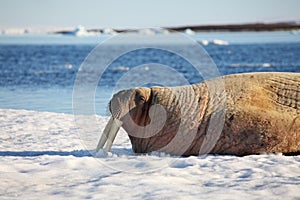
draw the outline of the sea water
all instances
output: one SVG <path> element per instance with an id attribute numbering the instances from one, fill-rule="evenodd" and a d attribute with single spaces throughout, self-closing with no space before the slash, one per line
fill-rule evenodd
<path id="1" fill-rule="evenodd" d="M 0 108 L 19 109 L 65 113 L 72 113 L 72 98 L 74 83 L 77 74 L 85 59 L 98 44 L 109 37 L 87 37 L 81 38 L 69 36 L 43 35 L 8 36 L 2 35 L 0 38 Z M 191 37 L 199 41 L 203 40 L 212 41 L 215 39 L 225 40 L 230 44 L 226 45 L 218 45 L 210 43 L 203 47 L 218 68 L 220 75 L 232 74 L 250 72 L 269 72 L 273 71 L 282 72 L 300 72 L 300 35 L 296 33 L 286 32 L 219 32 L 215 33 L 199 33 Z M 112 95 L 115 85 L 122 76 L 136 66 L 149 63 L 159 63 L 173 68 L 180 73 L 192 84 L 204 80 L 195 71 L 191 64 L 180 58 L 166 52 L 150 49 L 144 49 L 140 51 L 121 56 L 114 60 L 107 68 L 99 82 L 95 98 L 95 106 L 96 114 L 107 115 L 107 105 Z M 120 44 L 112 47 L 116 49 L 125 47 Z M 166 76 L 162 78 L 172 81 L 172 77 Z M 108 49 L 107 54 L 113 53 L 113 49 Z M 90 72 L 85 76 L 89 77 L 94 72 Z M 179 44 L 178 48 L 182 48 Z"/>

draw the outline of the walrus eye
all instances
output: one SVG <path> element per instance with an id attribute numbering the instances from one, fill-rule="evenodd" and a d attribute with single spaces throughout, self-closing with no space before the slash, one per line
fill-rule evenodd
<path id="1" fill-rule="evenodd" d="M 139 99 L 140 97 L 140 101 L 144 101 L 145 103 L 145 99 L 146 100 L 144 96 L 140 96 Z"/>
<path id="2" fill-rule="evenodd" d="M 140 95 L 136 95 L 135 98 L 135 102 L 137 105 L 140 104 L 144 103 L 146 99 L 145 98 L 145 97 Z"/>

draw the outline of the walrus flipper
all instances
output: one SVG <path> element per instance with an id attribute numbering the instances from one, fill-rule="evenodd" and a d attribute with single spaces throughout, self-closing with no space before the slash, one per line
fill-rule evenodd
<path id="1" fill-rule="evenodd" d="M 284 75 L 277 77 L 273 77 L 267 80 L 266 89 L 271 93 L 272 97 L 271 99 L 277 103 L 278 104 L 292 108 L 297 110 L 297 114 L 300 110 L 300 76 L 285 76 Z"/>

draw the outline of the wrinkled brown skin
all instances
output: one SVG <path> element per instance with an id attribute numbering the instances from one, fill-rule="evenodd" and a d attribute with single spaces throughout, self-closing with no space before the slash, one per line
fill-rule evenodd
<path id="1" fill-rule="evenodd" d="M 217 154 L 228 154 L 241 156 L 253 154 L 270 153 L 274 153 L 278 152 L 290 154 L 299 154 L 300 150 L 300 73 L 251 73 L 243 74 L 231 75 L 188 86 L 183 86 L 179 87 L 181 92 L 176 94 L 171 88 L 163 87 L 143 88 L 126 90 L 115 94 L 110 104 L 110 109 L 113 117 L 120 119 L 123 123 L 122 127 L 126 130 L 130 138 L 134 152 L 139 153 L 145 153 L 155 151 L 162 151 L 174 155 L 180 155 L 188 156 L 201 154 L 200 149 L 207 132 L 208 125 L 211 119 L 212 113 L 219 112 L 218 104 L 221 94 L 208 93 L 207 83 L 213 83 L 221 79 L 224 81 L 226 98 L 225 121 L 221 134 L 216 143 L 208 153 Z M 167 120 L 165 125 L 158 133 L 151 137 L 146 138 L 136 137 L 145 134 L 145 132 L 136 130 L 128 118 L 129 115 L 138 126 L 144 127 L 152 122 L 149 116 L 149 108 L 155 104 L 160 104 L 167 110 Z M 167 149 L 163 148 L 172 141 L 177 133 L 180 122 L 196 112 L 197 119 L 190 119 L 190 127 L 198 126 L 196 137 L 194 136 L 189 146 L 183 153 L 177 150 L 182 147 L 180 142 Z M 184 106 L 184 112 L 178 108 L 179 100 Z M 190 93 L 192 89 L 195 92 L 196 96 L 190 100 Z M 187 126 L 181 140 L 189 134 Z M 124 106 L 130 111 L 124 113 Z M 126 96 L 129 90 L 132 95 Z M 159 113 L 156 117 L 160 117 Z"/>

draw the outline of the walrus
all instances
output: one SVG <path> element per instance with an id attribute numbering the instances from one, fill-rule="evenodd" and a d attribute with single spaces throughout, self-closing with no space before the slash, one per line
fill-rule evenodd
<path id="1" fill-rule="evenodd" d="M 251 73 L 228 75 L 208 80 L 192 85 L 173 87 L 134 88 L 123 90 L 113 95 L 109 105 L 109 110 L 112 116 L 105 128 L 96 149 L 98 151 L 105 146 L 105 151 L 110 151 L 113 142 L 120 127 L 128 133 L 134 153 L 164 152 L 171 155 L 186 156 L 205 154 L 227 154 L 241 156 L 266 153 L 300 154 L 300 73 L 264 72 L 262 73 Z M 224 85 L 224 90 L 217 92 L 210 90 L 209 85 L 216 85 L 221 81 Z M 221 126 L 219 135 L 213 128 L 217 126 Z M 215 115 L 217 120 L 209 127 L 210 122 Z"/>

